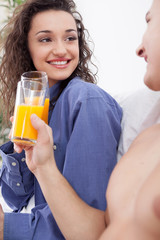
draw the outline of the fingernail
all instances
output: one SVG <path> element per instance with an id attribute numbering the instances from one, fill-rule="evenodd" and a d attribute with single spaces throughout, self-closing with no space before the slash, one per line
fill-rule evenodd
<path id="1" fill-rule="evenodd" d="M 32 114 L 31 116 L 31 120 L 35 120 L 34 121 L 38 119 L 37 115 L 36 114 Z"/>

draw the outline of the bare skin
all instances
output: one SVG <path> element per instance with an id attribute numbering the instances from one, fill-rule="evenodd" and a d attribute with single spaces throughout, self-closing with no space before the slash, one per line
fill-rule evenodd
<path id="1" fill-rule="evenodd" d="M 133 143 L 128 151 L 116 166 L 111 177 L 106 195 L 108 202 L 108 208 L 106 212 L 106 221 L 108 221 L 108 226 L 102 235 L 100 240 L 110 239 L 111 240 L 121 239 L 126 240 L 130 239 L 131 240 L 160 240 L 160 192 L 158 187 L 160 179 L 160 150 L 159 146 L 160 140 L 160 125 L 158 124 L 146 130 L 139 135 Z"/>

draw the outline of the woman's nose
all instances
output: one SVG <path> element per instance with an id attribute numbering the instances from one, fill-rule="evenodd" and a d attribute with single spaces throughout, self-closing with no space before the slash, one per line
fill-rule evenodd
<path id="1" fill-rule="evenodd" d="M 53 52 L 53 54 L 61 57 L 65 55 L 67 51 L 65 45 L 65 43 L 60 41 L 56 43 L 55 42 L 52 50 Z"/>
<path id="2" fill-rule="evenodd" d="M 143 45 L 141 44 L 136 50 L 136 52 L 137 56 L 142 57 L 143 57 L 144 51 L 145 51 Z"/>

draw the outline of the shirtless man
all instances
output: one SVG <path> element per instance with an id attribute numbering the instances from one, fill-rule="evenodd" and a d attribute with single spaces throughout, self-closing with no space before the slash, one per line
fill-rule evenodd
<path id="1" fill-rule="evenodd" d="M 160 240 L 160 192 L 159 188 L 160 176 L 160 150 L 159 146 L 160 140 L 160 125 L 157 124 L 141 133 L 135 140 L 126 154 L 121 159 L 115 168 L 111 176 L 106 195 L 108 206 L 106 213 L 106 217 L 107 227 L 100 239 L 101 240 L 109 239 L 110 240 L 122 239 L 123 240 Z"/>

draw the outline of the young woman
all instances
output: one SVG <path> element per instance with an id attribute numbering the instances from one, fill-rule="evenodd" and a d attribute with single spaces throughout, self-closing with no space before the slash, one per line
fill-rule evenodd
<path id="1" fill-rule="evenodd" d="M 141 133 L 132 144 L 127 152 L 118 163 L 112 173 L 107 190 L 106 197 L 108 203 L 105 216 L 107 227 L 99 240 L 113 239 L 132 240 L 138 239 L 143 240 L 160 240 L 160 193 L 159 189 L 160 173 L 160 125 L 157 124 Z M 100 216 L 101 213 L 97 210 L 90 207 L 80 200 L 71 187 L 59 171 L 55 162 L 52 150 L 53 141 L 51 128 L 46 125 L 34 115 L 31 119 L 33 126 L 38 130 L 38 144 L 33 148 L 29 148 L 25 147 L 26 157 L 26 161 L 29 168 L 34 174 L 39 182 L 42 190 L 52 212 L 58 224 L 66 239 L 98 239 L 97 237 L 104 228 L 103 220 Z M 148 63 L 147 71 L 145 77 L 145 83 L 152 88 L 154 83 L 154 89 L 160 90 L 158 76 L 160 69 L 157 64 L 153 59 L 159 56 L 155 48 L 159 46 L 160 34 L 158 30 L 160 21 L 160 4 L 159 0 L 154 0 L 151 8 L 146 17 L 148 23 L 148 27 L 143 39 L 143 43 L 137 51 L 138 55 L 143 56 Z M 18 153 L 22 151 L 22 147 L 15 145 L 15 149 Z"/>
<path id="2" fill-rule="evenodd" d="M 59 171 L 71 185 L 77 194 L 78 201 L 82 201 L 83 205 L 96 208 L 101 222 L 99 234 L 105 226 L 104 219 L 104 211 L 106 207 L 105 193 L 110 175 L 116 163 L 116 154 L 120 133 L 121 109 L 114 99 L 101 89 L 95 85 L 95 75 L 90 71 L 89 66 L 92 53 L 87 44 L 86 33 L 80 14 L 76 11 L 74 2 L 70 0 L 29 0 L 18 9 L 17 9 L 7 28 L 7 37 L 3 45 L 4 54 L 0 68 L 1 84 L 1 92 L 6 110 L 8 115 L 12 115 L 14 103 L 16 87 L 22 73 L 31 70 L 38 70 L 45 71 L 48 75 L 50 90 L 50 98 L 49 125 L 52 129 L 54 140 L 54 144 L 51 149 L 55 156 L 55 160 Z M 29 169 L 26 164 L 24 152 L 18 154 L 13 151 L 13 143 L 9 142 L 1 146 L 1 155 L 3 159 L 0 182 L 3 196 L 8 205 L 13 209 L 14 213 L 5 213 L 4 220 L 4 226 L 2 220 L 0 228 L 3 229 L 4 239 L 35 239 L 39 240 L 44 239 L 51 240 L 64 239 L 64 237 L 59 229 L 58 225 L 63 221 L 63 213 L 58 220 L 52 213 L 42 193 L 41 188 L 37 180 Z M 35 201 L 35 208 L 33 208 L 31 214 L 24 214 L 20 213 L 21 209 L 25 207 L 34 195 Z M 67 195 L 67 191 L 64 190 L 61 196 L 64 199 Z M 73 228 L 78 225 L 74 222 L 69 226 Z M 92 219 L 92 215 L 88 215 L 89 219 Z M 58 202 L 56 202 L 58 210 Z M 56 179 L 54 175 L 51 176 Z"/>

